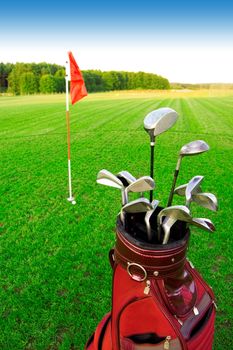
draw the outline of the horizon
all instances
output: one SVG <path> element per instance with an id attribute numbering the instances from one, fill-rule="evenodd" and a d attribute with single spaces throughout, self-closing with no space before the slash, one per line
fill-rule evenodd
<path id="1" fill-rule="evenodd" d="M 199 1 L 193 4 L 166 2 L 166 6 L 149 1 L 141 5 L 137 1 L 124 3 L 122 0 L 115 4 L 89 2 L 88 4 L 78 4 L 71 1 L 69 7 L 73 10 L 69 12 L 52 2 L 48 4 L 44 0 L 38 5 L 33 5 L 29 7 L 27 3 L 9 4 L 3 3 L 2 12 L 11 14 L 2 18 L 0 25 L 0 38 L 1 42 L 0 61 L 4 63 L 14 63 L 18 62 L 35 63 L 44 62 L 58 64 L 64 66 L 67 59 L 67 51 L 72 51 L 75 58 L 81 70 L 91 69 L 105 71 L 127 71 L 152 73 L 163 76 L 171 82 L 176 82 L 190 84 L 228 84 L 233 83 L 233 71 L 231 67 L 233 59 L 233 28 L 232 13 L 233 5 L 223 1 L 221 4 L 212 4 L 208 1 L 204 4 Z"/>

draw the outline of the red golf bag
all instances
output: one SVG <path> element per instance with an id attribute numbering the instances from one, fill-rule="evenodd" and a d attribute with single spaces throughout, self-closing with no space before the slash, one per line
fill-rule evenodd
<path id="1" fill-rule="evenodd" d="M 116 243 L 109 255 L 111 265 L 113 269 L 112 298 L 112 310 L 102 319 L 95 332 L 88 341 L 85 350 L 160 350 L 164 349 L 179 350 L 211 350 L 214 336 L 215 304 L 212 289 L 208 286 L 200 275 L 186 258 L 190 232 L 185 223 L 178 221 L 172 229 L 170 242 L 164 245 L 147 243 L 143 238 L 145 234 L 145 228 L 143 224 L 143 218 L 141 214 L 129 215 L 127 219 L 125 228 L 118 217 L 116 232 Z"/>

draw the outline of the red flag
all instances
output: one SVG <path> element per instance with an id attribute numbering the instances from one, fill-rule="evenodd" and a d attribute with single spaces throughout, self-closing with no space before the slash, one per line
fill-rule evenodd
<path id="1" fill-rule="evenodd" d="M 87 92 L 83 78 L 80 70 L 73 56 L 72 52 L 68 52 L 68 54 L 70 62 L 70 72 L 71 78 L 70 83 L 70 87 L 71 101 L 73 105 L 75 103 L 84 97 L 87 96 Z"/>

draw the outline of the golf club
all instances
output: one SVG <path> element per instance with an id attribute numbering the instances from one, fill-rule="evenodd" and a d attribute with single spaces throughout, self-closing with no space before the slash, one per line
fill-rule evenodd
<path id="1" fill-rule="evenodd" d="M 143 192 L 148 191 L 152 189 L 154 189 L 155 185 L 154 181 L 151 177 L 147 176 L 143 176 L 138 179 L 130 184 L 126 187 L 124 193 L 125 203 L 128 203 L 128 193 L 131 192 Z"/>
<path id="2" fill-rule="evenodd" d="M 192 197 L 193 193 L 197 193 L 195 191 L 200 187 L 200 183 L 203 181 L 204 177 L 202 176 L 194 176 L 188 183 L 185 191 L 186 203 L 185 205 L 189 208 L 190 204 L 192 200 Z"/>
<path id="3" fill-rule="evenodd" d="M 198 227 L 203 229 L 208 232 L 214 232 L 216 230 L 214 225 L 211 220 L 204 218 L 193 218 L 191 222 L 189 223 L 191 224 Z"/>
<path id="4" fill-rule="evenodd" d="M 215 195 L 211 193 L 194 193 L 192 197 L 193 202 L 195 202 L 199 205 L 203 207 L 213 211 L 217 211 L 218 209 L 218 203 L 217 199 Z"/>
<path id="5" fill-rule="evenodd" d="M 179 153 L 178 159 L 174 173 L 173 183 L 172 184 L 171 188 L 167 205 L 168 207 L 172 205 L 173 196 L 176 183 L 178 177 L 182 159 L 185 156 L 191 156 L 195 155 L 200 154 L 209 150 L 209 148 L 208 144 L 204 141 L 200 140 L 190 142 L 182 147 Z"/>
<path id="6" fill-rule="evenodd" d="M 126 202 L 125 197 L 125 187 L 121 180 L 116 177 L 118 176 L 116 176 L 107 170 L 105 169 L 101 169 L 97 175 L 97 183 L 100 184 L 116 188 L 121 190 L 122 198 L 122 204 L 123 206 Z"/>
<path id="7" fill-rule="evenodd" d="M 151 204 L 152 204 L 153 209 L 150 210 L 146 212 L 145 217 L 145 221 L 147 233 L 147 237 L 149 242 L 151 242 L 152 238 L 153 238 L 152 235 L 151 227 L 150 223 L 150 219 L 152 215 L 157 207 L 159 203 L 159 201 L 157 200 L 153 200 Z"/>
<path id="8" fill-rule="evenodd" d="M 177 112 L 172 109 L 168 107 L 163 107 L 149 113 L 144 119 L 144 128 L 148 133 L 150 137 L 150 146 L 151 150 L 150 165 L 150 175 L 153 180 L 154 177 L 154 153 L 155 137 L 164 132 L 173 126 L 176 121 L 178 117 L 178 116 Z M 150 200 L 152 203 L 153 197 L 153 190 L 151 190 L 150 193 Z"/>
<path id="9" fill-rule="evenodd" d="M 195 190 L 192 194 L 192 198 L 191 201 L 203 207 L 213 211 L 217 211 L 218 209 L 218 203 L 217 199 L 215 195 L 211 193 L 205 193 L 201 191 L 201 187 L 199 186 L 197 186 Z M 185 196 L 185 192 L 187 185 L 188 184 L 185 184 L 178 187 L 174 190 L 174 194 L 176 194 L 180 196 Z"/>
<path id="10" fill-rule="evenodd" d="M 208 232 L 213 232 L 215 231 L 215 227 L 211 220 L 204 218 L 194 218 L 190 221 L 186 221 L 190 224 L 200 228 Z M 167 216 L 163 222 L 162 225 L 164 232 L 164 237 L 163 244 L 166 244 L 168 241 L 170 234 L 170 230 L 173 225 L 177 220 L 176 218 L 170 217 Z"/>
<path id="11" fill-rule="evenodd" d="M 145 212 L 149 210 L 153 209 L 153 207 L 149 200 L 145 198 L 139 198 L 135 200 L 128 203 L 123 206 L 120 212 L 120 217 L 123 224 L 125 227 L 125 218 L 124 213 L 134 213 Z"/>
<path id="12" fill-rule="evenodd" d="M 188 184 L 185 184 L 181 185 L 175 188 L 174 192 L 173 193 L 180 196 L 185 196 L 185 194 L 186 188 Z M 200 185 L 199 187 L 196 187 L 195 192 L 195 193 L 199 193 L 202 192 Z M 194 192 L 193 193 L 194 195 Z"/>
<path id="13" fill-rule="evenodd" d="M 170 231 L 171 226 L 178 220 L 189 222 L 192 220 L 189 209 L 185 206 L 179 205 L 175 206 L 173 206 L 162 209 L 159 213 L 157 217 L 158 235 L 158 241 L 162 240 L 161 239 L 161 227 L 163 223 L 162 220 L 163 217 L 166 216 L 165 223 L 164 221 L 165 229 L 165 233 L 163 241 L 163 245 L 167 243 L 169 239 Z M 171 218 L 173 219 L 169 221 L 170 217 Z"/>
<path id="14" fill-rule="evenodd" d="M 115 175 L 119 178 L 117 179 L 120 179 L 121 180 L 125 187 L 134 182 L 135 180 L 136 182 L 136 179 L 132 174 L 127 171 L 122 171 Z"/>

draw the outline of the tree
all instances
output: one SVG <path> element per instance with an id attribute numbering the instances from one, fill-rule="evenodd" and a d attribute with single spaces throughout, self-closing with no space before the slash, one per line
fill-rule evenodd
<path id="1" fill-rule="evenodd" d="M 5 92 L 7 90 L 8 86 L 8 75 L 9 75 L 13 68 L 13 64 L 9 63 L 3 64 L 5 63 L 0 63 L 0 92 Z"/>
<path id="2" fill-rule="evenodd" d="M 45 94 L 52 93 L 56 92 L 56 81 L 55 77 L 49 74 L 44 74 L 46 75 L 42 75 L 42 77 L 40 79 L 40 92 L 45 93 Z"/>
<path id="3" fill-rule="evenodd" d="M 31 94 L 39 91 L 42 93 L 52 93 L 56 92 L 60 93 L 65 92 L 65 68 L 55 64 L 51 64 L 44 62 L 39 63 L 27 63 L 6 64 L 8 65 L 0 64 L 0 89 L 5 89 L 8 85 L 8 91 L 14 94 Z M 107 91 L 129 89 L 169 89 L 170 85 L 167 79 L 152 73 L 138 72 L 137 73 L 131 72 L 105 71 L 103 72 L 99 70 L 87 70 L 82 72 L 83 76 L 88 92 Z"/>
<path id="4" fill-rule="evenodd" d="M 27 71 L 27 65 L 23 63 L 16 63 L 14 66 L 14 67 L 8 77 L 8 90 L 15 95 L 20 95 L 20 83 L 21 75 Z"/>
<path id="5" fill-rule="evenodd" d="M 65 69 L 58 69 L 55 74 L 54 76 L 56 88 L 56 92 L 60 93 L 65 92 L 66 89 L 65 84 Z"/>
<path id="6" fill-rule="evenodd" d="M 23 73 L 20 78 L 20 94 L 34 94 L 34 93 L 38 92 L 38 80 L 35 75 L 34 73 L 30 72 L 25 72 L 27 73 Z"/>

